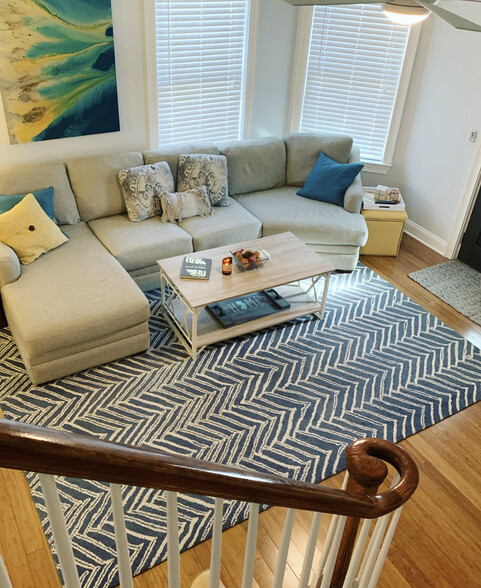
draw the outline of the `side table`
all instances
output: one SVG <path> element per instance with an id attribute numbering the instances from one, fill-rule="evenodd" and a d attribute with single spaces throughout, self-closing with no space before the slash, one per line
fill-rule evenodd
<path id="1" fill-rule="evenodd" d="M 405 223 L 408 217 L 404 210 L 375 210 L 363 209 L 362 213 L 367 223 L 369 234 L 367 242 L 360 250 L 360 255 L 396 256 L 398 254 Z"/>

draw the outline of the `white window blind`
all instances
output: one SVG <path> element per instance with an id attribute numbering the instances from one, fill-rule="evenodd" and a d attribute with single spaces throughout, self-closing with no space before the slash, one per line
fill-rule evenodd
<path id="1" fill-rule="evenodd" d="M 242 128 L 249 0 L 156 0 L 157 77 L 159 134 L 160 143 L 206 139 L 216 141 L 241 138 Z"/>
<path id="2" fill-rule="evenodd" d="M 399 84 L 410 28 L 392 23 L 383 15 L 380 5 L 360 5 L 316 6 L 313 15 L 310 44 L 300 126 L 301 131 L 323 130 L 348 133 L 360 148 L 362 161 L 379 163 L 383 161 Z"/>

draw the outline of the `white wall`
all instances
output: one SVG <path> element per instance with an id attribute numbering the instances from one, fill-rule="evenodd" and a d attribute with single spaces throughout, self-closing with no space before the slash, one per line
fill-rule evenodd
<path id="1" fill-rule="evenodd" d="M 297 9 L 280 0 L 259 0 L 259 5 L 252 104 L 250 138 L 257 138 L 269 136 L 281 136 L 287 132 L 291 71 L 291 67 L 297 22 Z"/>
<path id="2" fill-rule="evenodd" d="M 56 160 L 64 160 L 70 157 L 85 156 L 124 150 L 145 150 L 148 146 L 145 101 L 144 69 L 141 30 L 141 20 L 142 16 L 140 8 L 142 0 L 115 0 L 112 4 L 118 92 L 121 127 L 121 132 L 46 141 L 34 143 L 10 145 L 3 110 L 0 114 L 0 167 L 7 167 L 13 165 Z"/>
<path id="3" fill-rule="evenodd" d="M 151 58 L 148 65 L 151 69 L 147 75 L 144 57 L 143 39 L 153 45 L 155 39 L 151 30 L 144 31 L 143 6 L 147 12 L 149 22 L 153 17 L 153 0 L 115 0 L 112 4 L 115 45 L 117 80 L 121 126 L 121 132 L 46 141 L 42 142 L 10 145 L 0 100 L 0 168 L 20 164 L 57 160 L 125 150 L 147 150 L 150 146 L 147 100 L 147 76 L 155 75 L 155 66 Z M 259 0 L 255 61 L 253 74 L 252 107 L 249 134 L 252 138 L 274 135 L 280 136 L 287 132 L 292 51 L 297 23 L 297 10 L 280 0 Z"/>
<path id="4" fill-rule="evenodd" d="M 368 185 L 382 184 L 400 187 L 406 202 L 408 214 L 411 224 L 407 229 L 443 253 L 454 227 L 459 208 L 481 143 L 481 69 L 480 65 L 481 47 L 481 33 L 456 30 L 438 17 L 431 15 L 424 24 L 392 168 L 387 175 L 363 173 L 363 184 Z M 455 1 L 445 4 L 445 8 L 471 19 L 481 24 L 481 7 Z M 476 143 L 469 142 L 468 137 L 473 128 L 480 132 Z"/>
<path id="5" fill-rule="evenodd" d="M 387 175 L 363 173 L 364 185 L 386 184 L 400 187 L 407 203 L 411 229 L 416 229 L 420 236 L 442 251 L 451 235 L 468 179 L 481 143 L 481 67 L 481 33 L 458 31 L 434 15 L 424 23 L 392 168 Z M 121 132 L 9 146 L 5 125 L 0 114 L 0 167 L 125 150 L 144 150 L 149 148 L 149 127 L 147 117 L 146 77 L 143 53 L 143 2 L 150 11 L 151 0 L 114 0 L 113 11 Z M 297 22 L 297 10 L 280 0 L 259 0 L 250 136 L 254 138 L 272 135 L 283 135 L 287 130 L 292 63 Z M 456 1 L 447 3 L 447 8 L 481 23 L 481 5 Z M 473 128 L 480 132 L 477 143 L 470 143 L 467 138 Z"/>

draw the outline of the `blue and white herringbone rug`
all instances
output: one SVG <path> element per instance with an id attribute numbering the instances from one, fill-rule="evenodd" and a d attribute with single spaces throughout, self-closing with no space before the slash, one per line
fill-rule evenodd
<path id="1" fill-rule="evenodd" d="M 158 292 L 149 293 L 152 310 L 152 345 L 150 351 L 40 386 L 31 385 L 8 330 L 0 331 L 2 365 L 0 403 L 7 418 L 130 444 L 141 445 L 228 464 L 257 469 L 316 483 L 344 468 L 343 454 L 350 441 L 372 435 L 398 442 L 477 401 L 481 396 L 481 355 L 480 351 L 370 270 L 360 265 L 354 273 L 332 276 L 324 321 L 304 319 L 208 348 L 192 363 L 160 317 Z M 79 565 L 82 587 L 101 588 L 118 584 L 113 527 L 106 484 L 59 478 L 60 492 Z M 160 562 L 166 554 L 164 497 L 161 492 L 127 488 L 124 495 L 133 569 L 136 574 Z M 214 500 L 182 495 L 180 503 L 181 547 L 186 549 L 210 536 L 209 516 Z M 228 528 L 245 518 L 245 506 L 231 502 L 225 509 L 224 528 Z M 46 518 L 35 475 L 28 478 L 41 519 Z"/>

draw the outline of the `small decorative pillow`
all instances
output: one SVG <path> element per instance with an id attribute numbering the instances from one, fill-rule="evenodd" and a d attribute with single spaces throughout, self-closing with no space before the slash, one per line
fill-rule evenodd
<path id="1" fill-rule="evenodd" d="M 221 155 L 199 154 L 180 154 L 177 179 L 177 189 L 180 191 L 185 191 L 189 189 L 205 186 L 211 203 L 216 206 L 225 206 L 229 205 L 228 194 L 227 163 L 226 157 Z"/>
<path id="2" fill-rule="evenodd" d="M 162 192 L 161 197 L 162 207 L 163 213 L 161 218 L 162 222 L 167 222 L 174 223 L 190 217 L 199 216 L 211 216 L 214 212 L 208 197 L 207 190 L 205 186 L 198 187 L 182 192 L 177 192 L 173 193 L 165 191 Z"/>
<path id="3" fill-rule="evenodd" d="M 68 239 L 59 228 L 46 214 L 36 199 L 33 194 L 27 194 L 21 201 L 10 210 L 0 215 L 0 239 L 14 250 L 21 263 L 25 265 L 30 263 L 44 253 L 65 243 Z"/>
<path id="4" fill-rule="evenodd" d="M 161 213 L 160 195 L 163 189 L 172 193 L 174 189 L 174 182 L 170 168 L 167 162 L 163 161 L 153 164 L 140 166 L 120 171 L 118 175 L 122 188 L 127 210 L 128 216 L 131 221 L 141 221 Z"/>
<path id="5" fill-rule="evenodd" d="M 52 186 L 38 190 L 32 193 L 42 208 L 49 217 L 51 219 L 55 221 L 54 214 L 54 206 L 53 202 L 54 194 L 54 188 Z M 21 194 L 19 195 L 0 195 L 0 215 L 11 209 L 22 200 L 27 194 Z"/>
<path id="6" fill-rule="evenodd" d="M 345 191 L 363 168 L 363 163 L 340 164 L 331 159 L 322 152 L 320 152 L 316 163 L 307 178 L 302 189 L 297 192 L 298 195 L 309 198 L 334 204 L 342 207 L 344 204 L 344 199 Z"/>

